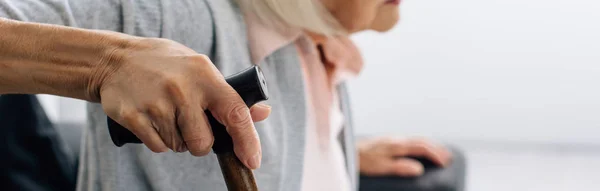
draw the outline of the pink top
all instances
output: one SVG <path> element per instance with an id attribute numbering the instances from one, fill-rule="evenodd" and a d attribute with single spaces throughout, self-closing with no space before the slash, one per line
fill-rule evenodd
<path id="1" fill-rule="evenodd" d="M 335 86 L 342 81 L 359 73 L 363 65 L 359 51 L 349 38 L 343 37 L 327 38 L 308 34 L 299 30 L 279 31 L 265 25 L 252 15 L 246 15 L 248 33 L 252 62 L 257 64 L 263 59 L 278 49 L 290 43 L 294 43 L 300 56 L 306 87 L 307 107 L 306 140 L 303 175 L 302 190 L 307 191 L 327 191 L 331 190 L 340 191 L 351 191 L 351 185 L 346 167 L 345 160 L 341 145 L 337 138 L 341 131 L 344 119 L 339 105 Z M 320 52 L 318 45 L 322 47 Z"/>

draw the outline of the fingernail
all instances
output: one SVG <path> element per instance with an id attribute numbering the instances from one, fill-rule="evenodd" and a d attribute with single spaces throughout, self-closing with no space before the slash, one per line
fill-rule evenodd
<path id="1" fill-rule="evenodd" d="M 450 157 L 448 157 L 445 162 L 444 167 L 445 167 L 449 166 L 452 162 L 452 158 Z"/>
<path id="2" fill-rule="evenodd" d="M 247 163 L 251 169 L 256 169 L 260 167 L 261 163 L 261 157 L 260 153 L 258 153 L 251 158 L 249 160 Z"/>
<path id="3" fill-rule="evenodd" d="M 424 167 L 420 165 L 417 165 L 412 167 L 415 173 L 417 173 L 417 175 L 419 175 L 423 174 L 424 170 Z"/>
<path id="4" fill-rule="evenodd" d="M 261 103 L 257 103 L 256 106 L 264 109 L 271 109 L 271 106 L 266 104 Z"/>
<path id="5" fill-rule="evenodd" d="M 452 159 L 452 154 L 449 152 L 445 152 L 444 155 L 444 166 L 448 166 L 451 163 Z"/>

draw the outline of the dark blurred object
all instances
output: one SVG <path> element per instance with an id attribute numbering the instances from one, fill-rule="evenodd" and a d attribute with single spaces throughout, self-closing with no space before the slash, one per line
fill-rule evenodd
<path id="1" fill-rule="evenodd" d="M 58 122 L 54 123 L 54 127 L 60 136 L 66 146 L 68 154 L 69 160 L 75 161 L 75 164 L 78 164 L 81 143 L 82 141 L 83 130 L 86 124 L 82 122 Z M 74 166 L 74 170 L 77 171 L 78 166 Z"/>
<path id="2" fill-rule="evenodd" d="M 75 189 L 76 179 L 76 163 L 68 152 L 59 135 L 46 115 L 35 95 L 0 95 L 0 157 L 0 171 L 2 172 L 0 176 L 0 189 L 5 190 L 18 190 L 22 191 L 35 190 L 58 190 L 63 191 Z"/>
<path id="3" fill-rule="evenodd" d="M 415 158 L 423 164 L 425 168 L 425 172 L 422 176 L 414 178 L 407 178 L 391 176 L 379 177 L 370 177 L 361 175 L 360 180 L 360 191 L 463 191 L 464 189 L 466 173 L 466 160 L 464 154 L 455 148 L 450 148 L 453 156 L 452 164 L 445 168 L 438 167 L 430 161 L 425 159 Z"/>

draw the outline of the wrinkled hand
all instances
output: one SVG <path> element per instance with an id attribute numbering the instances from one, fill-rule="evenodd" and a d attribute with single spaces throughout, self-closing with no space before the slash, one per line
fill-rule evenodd
<path id="1" fill-rule="evenodd" d="M 91 88 L 89 93 L 91 97 L 97 96 L 101 103 L 106 114 L 133 133 L 151 150 L 155 152 L 163 152 L 169 149 L 178 152 L 188 151 L 194 156 L 203 156 L 210 152 L 214 139 L 210 126 L 204 111 L 208 109 L 216 119 L 227 127 L 227 131 L 233 139 L 235 153 L 242 162 L 251 169 L 255 169 L 260 166 L 261 156 L 261 149 L 258 135 L 252 122 L 263 120 L 268 117 L 271 108 L 262 104 L 258 104 L 249 109 L 233 88 L 229 86 L 222 75 L 207 56 L 199 54 L 192 50 L 171 40 L 141 38 L 129 44 L 125 50 L 115 50 L 111 57 L 105 58 L 98 68 L 95 76 L 90 83 Z"/>
<path id="2" fill-rule="evenodd" d="M 371 138 L 373 139 L 363 140 L 358 143 L 360 166 L 360 172 L 365 175 L 374 176 L 378 176 L 393 175 L 407 177 L 413 177 L 422 175 L 424 171 L 424 166 L 416 160 L 407 157 L 418 157 L 427 159 L 438 165 L 443 167 L 450 163 L 451 159 L 451 153 L 441 146 L 427 140 L 421 139 L 409 139 L 387 138 Z"/>

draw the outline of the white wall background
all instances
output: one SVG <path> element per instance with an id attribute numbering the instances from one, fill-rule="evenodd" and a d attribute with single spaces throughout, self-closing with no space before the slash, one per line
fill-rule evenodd
<path id="1" fill-rule="evenodd" d="M 387 34 L 365 33 L 354 36 L 366 60 L 366 67 L 362 76 L 351 83 L 356 123 L 360 134 L 395 133 L 405 135 L 419 135 L 451 140 L 516 141 L 542 143 L 591 144 L 600 145 L 600 1 L 593 0 L 407 0 L 402 3 L 402 20 L 400 25 Z"/>

